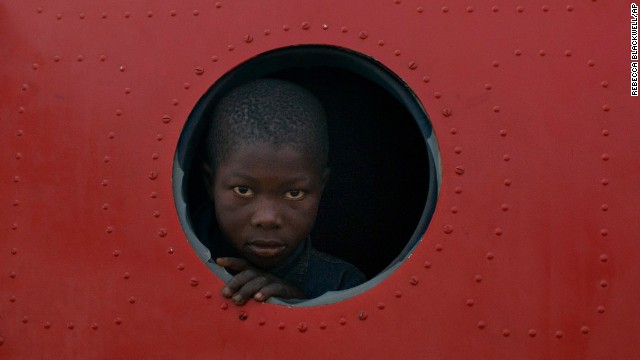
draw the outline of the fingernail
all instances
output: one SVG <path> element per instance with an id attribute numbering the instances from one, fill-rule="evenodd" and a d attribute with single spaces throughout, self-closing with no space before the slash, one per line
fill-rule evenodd
<path id="1" fill-rule="evenodd" d="M 235 296 L 231 299 L 233 300 L 235 304 L 239 305 L 242 304 L 242 297 L 238 295 L 236 296 Z"/>
<path id="2" fill-rule="evenodd" d="M 222 292 L 223 296 L 227 297 L 231 297 L 232 294 L 231 290 L 227 287 L 226 287 L 222 289 Z"/>
<path id="3" fill-rule="evenodd" d="M 262 293 L 258 292 L 260 293 L 256 293 L 254 296 L 254 299 L 259 300 L 263 300 L 263 296 L 264 297 Z"/>

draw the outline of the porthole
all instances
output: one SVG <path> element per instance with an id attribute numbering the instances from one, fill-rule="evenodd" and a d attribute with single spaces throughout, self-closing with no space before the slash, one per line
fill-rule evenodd
<path id="1" fill-rule="evenodd" d="M 181 134 L 174 162 L 174 197 L 182 225 L 188 240 L 204 262 L 210 257 L 210 240 L 198 238 L 193 216 L 196 210 L 209 200 L 203 180 L 201 165 L 205 158 L 204 141 L 209 117 L 219 98 L 238 85 L 260 78 L 273 78 L 286 80 L 302 86 L 318 98 L 326 109 L 330 143 L 329 162 L 331 177 L 326 187 L 311 237 L 314 248 L 347 261 L 359 268 L 367 278 L 367 282 L 352 289 L 329 293 L 297 304 L 306 306 L 332 303 L 359 294 L 380 282 L 408 257 L 425 232 L 436 204 L 440 175 L 438 146 L 427 115 L 415 95 L 400 78 L 374 59 L 352 51 L 334 47 L 309 45 L 283 48 L 264 53 L 241 64 L 216 81 L 195 106 Z M 213 262 L 206 262 L 210 269 L 224 281 L 231 276 Z M 275 303 L 288 303 L 283 300 L 271 299 Z"/>

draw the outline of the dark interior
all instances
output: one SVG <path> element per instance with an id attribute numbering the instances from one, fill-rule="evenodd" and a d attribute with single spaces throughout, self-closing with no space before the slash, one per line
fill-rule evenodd
<path id="1" fill-rule="evenodd" d="M 332 171 L 330 180 L 325 189 L 312 239 L 314 245 L 318 250 L 332 254 L 355 265 L 370 279 L 392 264 L 399 255 L 404 255 L 425 230 L 435 203 L 433 198 L 435 183 L 433 165 L 424 139 L 431 130 L 425 115 L 416 120 L 416 104 L 408 105 L 409 92 L 400 97 L 403 85 L 398 79 L 372 60 L 347 51 L 329 47 L 310 46 L 283 49 L 264 54 L 241 65 L 219 80 L 196 106 L 181 138 L 178 157 L 185 171 L 185 187 L 183 191 L 189 213 L 208 200 L 202 180 L 200 165 L 202 161 L 206 120 L 217 99 L 227 91 L 241 83 L 263 77 L 286 79 L 304 87 L 316 95 L 327 111 L 330 142 L 329 165 Z"/>

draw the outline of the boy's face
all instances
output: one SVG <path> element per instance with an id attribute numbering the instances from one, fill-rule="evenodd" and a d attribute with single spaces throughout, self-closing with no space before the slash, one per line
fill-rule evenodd
<path id="1" fill-rule="evenodd" d="M 315 221 L 322 192 L 330 171 L 326 167 L 322 168 L 314 157 L 291 147 L 276 147 L 264 144 L 240 145 L 213 171 L 205 164 L 205 170 L 209 175 L 209 195 L 214 201 L 216 215 L 220 228 L 233 247 L 247 260 L 257 267 L 268 269 L 280 264 L 302 243 L 311 231 Z"/>

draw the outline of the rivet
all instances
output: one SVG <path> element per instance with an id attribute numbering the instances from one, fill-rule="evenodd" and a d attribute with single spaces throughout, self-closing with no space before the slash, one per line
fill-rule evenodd
<path id="1" fill-rule="evenodd" d="M 607 104 L 606 104 L 602 106 L 602 110 L 606 112 L 608 112 L 610 110 L 610 106 Z"/>
<path id="2" fill-rule="evenodd" d="M 167 235 L 167 230 L 163 228 L 162 228 L 158 231 L 158 235 L 161 237 L 166 237 Z"/>
<path id="3" fill-rule="evenodd" d="M 306 30 L 310 29 L 311 26 L 310 23 L 305 21 L 301 24 L 301 28 L 304 30 Z"/>
<path id="4" fill-rule="evenodd" d="M 213 62 L 217 62 L 219 59 L 219 57 L 214 55 L 214 56 L 211 57 L 211 61 Z"/>
<path id="5" fill-rule="evenodd" d="M 51 327 L 51 323 L 49 322 L 45 322 L 43 325 L 44 328 L 46 329 L 50 329 Z"/>
<path id="6" fill-rule="evenodd" d="M 109 234 L 113 232 L 113 230 L 114 230 L 112 226 L 108 226 L 105 231 Z"/>
<path id="7" fill-rule="evenodd" d="M 447 234 L 451 234 L 453 231 L 453 226 L 448 224 L 443 227 L 443 230 L 446 235 Z"/>
<path id="8" fill-rule="evenodd" d="M 175 251 L 174 248 L 170 247 L 167 249 L 167 253 L 170 254 L 174 254 Z"/>
<path id="9" fill-rule="evenodd" d="M 507 130 L 505 129 L 501 129 L 499 133 L 501 135 L 499 136 L 505 137 L 507 134 Z"/>
<path id="10" fill-rule="evenodd" d="M 416 9 L 418 13 L 423 13 L 424 10 L 423 7 L 419 7 Z"/>
<path id="11" fill-rule="evenodd" d="M 441 244 L 437 244 L 435 245 L 435 249 L 437 252 L 441 252 L 443 249 L 443 245 Z"/>
<path id="12" fill-rule="evenodd" d="M 542 6 L 542 11 L 544 12 L 548 12 L 549 10 L 549 6 L 545 5 Z"/>
<path id="13" fill-rule="evenodd" d="M 491 90 L 492 88 L 492 84 L 490 83 L 486 83 L 485 85 L 485 89 L 487 90 Z"/>
<path id="14" fill-rule="evenodd" d="M 177 15 L 177 11 L 175 10 L 171 10 L 170 12 L 170 16 L 175 17 Z"/>
<path id="15" fill-rule="evenodd" d="M 22 84 L 21 89 L 23 91 L 27 91 L 29 89 L 29 85 L 25 83 L 26 84 Z"/>
<path id="16" fill-rule="evenodd" d="M 430 81 L 430 77 L 426 76 L 425 75 L 422 79 L 424 83 L 429 83 Z"/>
<path id="17" fill-rule="evenodd" d="M 429 261 L 425 261 L 423 265 L 425 267 L 423 268 L 430 269 L 432 267 L 432 263 Z"/>
<path id="18" fill-rule="evenodd" d="M 34 70 L 38 70 L 39 68 L 39 64 L 37 63 L 33 63 L 32 65 L 32 69 Z"/>
<path id="19" fill-rule="evenodd" d="M 14 176 L 13 178 L 13 182 L 16 183 L 20 182 L 21 179 L 20 176 Z"/>
<path id="20" fill-rule="evenodd" d="M 190 90 L 191 84 L 187 82 L 188 83 L 184 83 L 183 86 L 183 88 L 188 90 L 189 88 Z"/>
<path id="21" fill-rule="evenodd" d="M 384 302 L 380 302 L 377 304 L 377 308 L 381 310 L 385 309 L 386 306 Z"/>
<path id="22" fill-rule="evenodd" d="M 361 320 L 366 320 L 368 316 L 367 312 L 363 310 L 361 310 L 358 314 L 358 318 Z"/>
<path id="23" fill-rule="evenodd" d="M 129 17 L 130 19 L 131 14 L 130 12 L 124 12 L 124 17 L 128 19 Z M 103 18 L 106 18 L 106 14 L 103 14 Z"/>
<path id="24" fill-rule="evenodd" d="M 603 211 L 607 211 L 609 208 L 608 204 L 602 204 L 601 206 L 601 210 Z"/>
<path id="25" fill-rule="evenodd" d="M 155 199 L 156 197 L 157 199 L 158 193 L 156 192 L 151 192 L 150 195 L 150 197 Z"/>
<path id="26" fill-rule="evenodd" d="M 435 93 L 434 91 L 434 96 L 436 99 L 440 99 L 442 97 L 442 93 L 438 91 L 436 91 Z"/>
<path id="27" fill-rule="evenodd" d="M 69 330 L 73 330 L 75 327 L 74 323 L 70 322 L 71 323 L 68 323 L 67 327 Z"/>
<path id="28" fill-rule="evenodd" d="M 156 180 L 158 177 L 158 172 L 156 171 L 151 171 L 148 176 L 150 180 Z"/>
<path id="29" fill-rule="evenodd" d="M 107 179 L 103 179 L 101 183 L 102 186 L 104 187 L 108 186 L 109 182 Z"/>
<path id="30" fill-rule="evenodd" d="M 263 32 L 265 36 L 269 36 L 271 34 L 271 30 L 269 29 L 265 29 L 264 32 Z"/>
<path id="31" fill-rule="evenodd" d="M 196 75 L 200 75 L 204 74 L 205 71 L 203 67 L 196 67 L 195 69 L 194 67 L 194 72 Z"/>
<path id="32" fill-rule="evenodd" d="M 117 116 L 121 116 L 122 114 L 122 110 L 118 109 L 115 111 L 115 115 Z"/>
<path id="33" fill-rule="evenodd" d="M 108 14 L 103 12 L 101 15 L 102 20 L 103 19 L 106 19 L 108 16 Z"/>
<path id="34" fill-rule="evenodd" d="M 603 88 L 607 88 L 609 85 L 608 81 L 603 81 L 602 80 L 601 85 Z"/>
<path id="35" fill-rule="evenodd" d="M 410 61 L 408 65 L 409 69 L 414 70 L 418 68 L 418 66 L 416 62 L 414 61 Z"/>
<path id="36" fill-rule="evenodd" d="M 287 24 L 283 25 L 282 29 L 286 32 L 287 30 L 288 32 L 290 28 L 289 25 L 285 25 Z"/>
<path id="37" fill-rule="evenodd" d="M 125 65 L 121 65 L 120 67 L 119 65 L 119 70 L 120 72 L 124 72 L 126 71 L 126 67 Z"/>
<path id="38" fill-rule="evenodd" d="M 183 271 L 185 269 L 185 265 L 183 263 L 179 263 L 177 266 L 177 269 L 181 271 Z"/>
<path id="39" fill-rule="evenodd" d="M 409 281 L 410 284 L 414 286 L 418 285 L 419 283 L 419 278 L 416 276 L 412 276 Z"/>
<path id="40" fill-rule="evenodd" d="M 567 5 L 566 7 L 566 11 L 571 12 L 575 9 L 574 8 L 572 5 Z"/>
<path id="41" fill-rule="evenodd" d="M 18 249 L 16 248 L 12 248 L 10 251 L 12 255 L 16 255 L 18 253 Z"/>
<path id="42" fill-rule="evenodd" d="M 244 42 L 248 44 L 253 42 L 253 38 L 250 34 L 246 34 L 248 35 L 245 35 L 243 41 L 244 39 Z"/>
<path id="43" fill-rule="evenodd" d="M 16 153 L 14 157 L 16 157 L 14 158 L 18 160 L 22 159 L 22 154 L 18 152 L 19 153 Z"/>
<path id="44" fill-rule="evenodd" d="M 492 260 L 496 257 L 495 256 L 492 252 L 488 252 L 486 255 L 486 257 L 488 260 Z"/>
<path id="45" fill-rule="evenodd" d="M 456 147 L 455 146 L 454 151 L 456 154 L 460 154 L 462 152 L 462 148 L 460 147 Z"/>
<path id="46" fill-rule="evenodd" d="M 605 153 L 601 155 L 601 159 L 604 161 L 608 161 L 610 159 L 610 155 L 606 153 Z"/>
<path id="47" fill-rule="evenodd" d="M 80 19 L 84 19 L 85 18 L 85 14 L 84 13 L 80 13 L 79 16 Z"/>
<path id="48" fill-rule="evenodd" d="M 607 186 L 609 183 L 609 179 L 605 178 L 604 177 L 601 181 L 601 183 L 603 186 Z"/>
<path id="49" fill-rule="evenodd" d="M 12 271 L 9 273 L 9 277 L 13 279 L 15 279 L 17 275 L 14 271 Z"/>
<path id="50" fill-rule="evenodd" d="M 441 8 L 441 11 L 444 13 L 448 13 L 449 9 L 449 8 L 445 6 Z"/>
<path id="51" fill-rule="evenodd" d="M 9 297 L 9 301 L 13 303 L 15 303 L 17 299 L 16 297 L 12 295 L 12 296 Z"/>
<path id="52" fill-rule="evenodd" d="M 154 217 L 157 218 L 161 216 L 159 215 L 161 215 L 159 211 L 154 211 L 153 214 Z"/>
<path id="53" fill-rule="evenodd" d="M 21 114 L 25 112 L 25 108 L 23 107 L 19 107 L 18 112 L 19 113 Z"/>
<path id="54" fill-rule="evenodd" d="M 497 12 L 499 11 L 499 7 L 497 6 L 492 6 L 492 10 L 493 12 Z"/>
<path id="55" fill-rule="evenodd" d="M 200 14 L 199 10 L 193 10 L 192 14 L 194 15 L 192 16 L 198 16 Z"/>
<path id="56" fill-rule="evenodd" d="M 12 223 L 11 225 L 11 229 L 13 230 L 17 230 L 18 229 L 18 225 L 16 223 Z"/>
<path id="57" fill-rule="evenodd" d="M 99 327 L 97 323 L 93 323 L 91 326 L 91 329 L 96 330 L 98 330 Z"/>
<path id="58" fill-rule="evenodd" d="M 608 233 L 609 233 L 607 229 L 601 229 L 600 232 L 601 236 L 603 236 L 603 237 L 608 235 Z"/>
<path id="59" fill-rule="evenodd" d="M 220 8 L 222 7 L 222 3 L 220 2 L 216 2 L 215 6 L 216 8 Z"/>
<path id="60" fill-rule="evenodd" d="M 454 192 L 457 194 L 463 193 L 462 192 L 462 188 L 459 186 L 458 186 L 454 188 Z"/>
<path id="61" fill-rule="evenodd" d="M 535 329 L 531 329 L 528 331 L 528 335 L 531 337 L 535 337 L 537 334 L 536 330 Z"/>
<path id="62" fill-rule="evenodd" d="M 327 328 L 327 324 L 325 322 L 321 322 L 319 325 L 319 327 L 321 330 L 325 330 Z"/>
<path id="63" fill-rule="evenodd" d="M 507 162 L 510 161 L 510 155 L 506 154 L 503 156 L 503 161 Z"/>
<path id="64" fill-rule="evenodd" d="M 208 291 L 206 293 L 205 291 L 204 297 L 207 299 L 211 299 L 213 295 L 212 292 Z"/>
<path id="65" fill-rule="evenodd" d="M 381 46 L 381 47 L 385 45 L 385 41 L 383 40 L 379 40 L 377 44 L 379 45 L 377 46 Z"/>
<path id="66" fill-rule="evenodd" d="M 124 274 L 123 272 L 123 279 L 128 279 L 130 278 L 130 274 L 129 272 L 125 272 Z"/>
<path id="67" fill-rule="evenodd" d="M 162 134 L 157 134 L 156 136 L 156 140 L 158 141 L 162 141 L 164 137 L 163 136 Z"/>
<path id="68" fill-rule="evenodd" d="M 105 156 L 103 159 L 104 164 L 105 163 L 109 163 L 110 162 L 110 158 L 109 156 Z"/>
<path id="69" fill-rule="evenodd" d="M 128 88 L 128 87 L 124 89 L 125 94 L 130 94 L 131 92 L 131 88 Z"/>
<path id="70" fill-rule="evenodd" d="M 148 15 L 146 16 L 150 18 L 153 17 L 153 13 L 152 11 L 148 11 L 146 15 Z"/>
<path id="71" fill-rule="evenodd" d="M 605 311 L 605 307 L 603 306 L 598 306 L 596 310 L 597 310 L 598 313 L 603 314 Z"/>
<path id="72" fill-rule="evenodd" d="M 501 207 L 502 211 L 508 211 L 509 209 L 509 205 L 505 203 L 506 204 L 502 204 Z"/>
<path id="73" fill-rule="evenodd" d="M 172 105 L 176 106 L 179 105 L 179 100 L 174 98 L 173 100 L 172 98 Z"/>
<path id="74" fill-rule="evenodd" d="M 260 326 L 264 326 L 266 324 L 266 320 L 264 318 L 260 318 L 258 321 L 258 325 Z"/>
<path id="75" fill-rule="evenodd" d="M 516 9 L 518 13 L 520 13 L 524 12 L 524 7 L 520 6 L 519 5 Z"/>
<path id="76" fill-rule="evenodd" d="M 450 131 L 451 134 L 453 135 L 457 134 L 458 131 L 457 128 L 451 128 Z"/>
<path id="77" fill-rule="evenodd" d="M 503 234 L 503 229 L 499 227 L 497 229 L 496 227 L 494 231 L 497 236 L 499 236 Z"/>
<path id="78" fill-rule="evenodd" d="M 546 51 L 545 50 L 541 50 L 537 53 L 541 56 L 544 57 L 546 55 Z"/>
<path id="79" fill-rule="evenodd" d="M 517 48 L 514 52 L 514 53 L 516 56 L 520 56 L 522 55 L 522 51 L 518 49 Z"/>
<path id="80" fill-rule="evenodd" d="M 63 17 L 64 16 L 60 13 L 59 12 L 56 16 L 57 21 L 58 20 L 61 20 Z"/>
<path id="81" fill-rule="evenodd" d="M 153 161 L 154 160 L 157 160 L 159 158 L 159 154 L 157 153 L 153 153 L 151 157 Z"/>
<path id="82" fill-rule="evenodd" d="M 587 65 L 590 67 L 594 67 L 595 65 L 595 61 L 593 60 L 588 60 Z"/>
<path id="83" fill-rule="evenodd" d="M 450 117 L 452 114 L 452 112 L 450 108 L 443 108 L 442 111 L 443 116 L 448 117 Z"/>
<path id="84" fill-rule="evenodd" d="M 102 62 L 106 61 L 107 57 L 107 56 L 103 54 L 104 55 L 100 55 L 99 57 L 99 60 Z"/>
<path id="85" fill-rule="evenodd" d="M 469 13 L 473 13 L 474 9 L 472 6 L 468 6 L 466 9 L 467 12 Z"/>
<path id="86" fill-rule="evenodd" d="M 459 165 L 455 167 L 455 173 L 458 175 L 463 175 L 465 171 L 464 167 L 460 165 Z"/>
<path id="87" fill-rule="evenodd" d="M 484 321 L 480 321 L 477 323 L 477 327 L 480 329 L 484 329 L 486 327 L 486 323 Z"/>
<path id="88" fill-rule="evenodd" d="M 120 317 L 116 317 L 114 320 L 114 322 L 116 325 L 120 325 L 122 323 L 122 319 Z"/>
<path id="89" fill-rule="evenodd" d="M 472 307 L 474 304 L 475 303 L 473 299 L 470 298 L 466 300 L 466 304 L 468 307 Z"/>
<path id="90" fill-rule="evenodd" d="M 398 5 L 402 3 L 402 1 L 400 0 L 395 0 L 394 3 Z"/>
<path id="91" fill-rule="evenodd" d="M 572 55 L 572 51 L 570 50 L 565 50 L 564 54 L 565 54 L 566 57 L 571 57 Z"/>
<path id="92" fill-rule="evenodd" d="M 500 112 L 500 107 L 498 106 L 494 106 L 493 109 L 493 111 L 497 113 Z"/>
<path id="93" fill-rule="evenodd" d="M 195 287 L 199 285 L 199 280 L 197 278 L 193 277 L 190 280 L 190 285 L 193 287 Z"/>
<path id="94" fill-rule="evenodd" d="M 328 30 L 329 26 L 328 24 L 322 24 L 322 29 L 324 30 Z"/>
<path id="95" fill-rule="evenodd" d="M 511 334 L 510 330 L 506 329 L 505 328 L 502 332 L 502 335 L 505 337 L 509 337 Z"/>
<path id="96" fill-rule="evenodd" d="M 457 214 L 459 210 L 458 207 L 454 206 L 452 206 L 450 210 L 452 212 L 450 213 Z"/>
<path id="97" fill-rule="evenodd" d="M 221 310 L 227 310 L 228 308 L 228 304 L 225 302 L 221 304 L 220 307 Z"/>
<path id="98" fill-rule="evenodd" d="M 499 68 L 500 64 L 498 61 L 493 61 L 492 64 L 492 66 L 497 68 L 498 66 Z"/>
<path id="99" fill-rule="evenodd" d="M 283 330 L 284 330 L 286 326 L 284 322 L 280 322 L 278 325 L 278 329 Z"/>
<path id="100" fill-rule="evenodd" d="M 483 277 L 482 276 L 478 274 L 479 275 L 475 275 L 474 277 L 474 281 L 478 283 L 481 283 L 483 281 Z"/>
<path id="101" fill-rule="evenodd" d="M 104 203 L 101 208 L 104 210 L 108 210 L 109 209 L 109 205 L 108 203 Z"/>
<path id="102" fill-rule="evenodd" d="M 299 324 L 298 322 L 297 328 L 299 332 L 306 332 L 307 328 L 307 324 L 304 322 L 300 322 Z"/>
<path id="103" fill-rule="evenodd" d="M 397 298 L 401 298 L 402 296 L 402 291 L 398 290 L 397 289 L 394 293 L 394 296 Z"/>
<path id="104" fill-rule="evenodd" d="M 397 49 L 395 51 L 394 49 L 394 54 L 395 56 L 399 56 L 403 53 L 399 50 Z"/>
<path id="105" fill-rule="evenodd" d="M 113 256 L 116 257 L 120 257 L 118 256 L 122 253 L 118 250 L 114 250 L 112 253 Z"/>
<path id="106" fill-rule="evenodd" d="M 368 33 L 365 31 L 361 31 L 359 34 L 359 38 L 363 40 L 367 39 L 368 37 Z"/>
<path id="107" fill-rule="evenodd" d="M 561 331 L 559 330 L 555 332 L 555 337 L 559 339 L 561 339 L 564 335 L 565 334 Z"/>
<path id="108" fill-rule="evenodd" d="M 343 326 L 346 325 L 347 321 L 346 318 L 343 317 L 339 319 L 339 324 Z"/>
<path id="109" fill-rule="evenodd" d="M 132 296 L 128 299 L 128 301 L 129 303 L 134 304 L 136 302 L 136 298 Z"/>
<path id="110" fill-rule="evenodd" d="M 12 204 L 14 207 L 18 206 L 20 202 L 18 201 L 20 200 L 14 199 L 12 203 Z"/>
<path id="111" fill-rule="evenodd" d="M 608 281 L 604 280 L 601 280 L 600 283 L 600 287 L 604 288 L 608 287 L 609 283 L 608 285 Z"/>
<path id="112" fill-rule="evenodd" d="M 43 12 L 43 8 L 41 7 L 37 7 L 36 10 L 37 13 L 41 13 Z"/>
<path id="113" fill-rule="evenodd" d="M 589 327 L 585 326 L 581 327 L 581 330 L 582 334 L 587 335 L 590 331 Z"/>
<path id="114" fill-rule="evenodd" d="M 26 324 L 27 322 L 28 324 L 29 318 L 28 316 L 24 316 L 22 319 L 22 322 Z"/>

